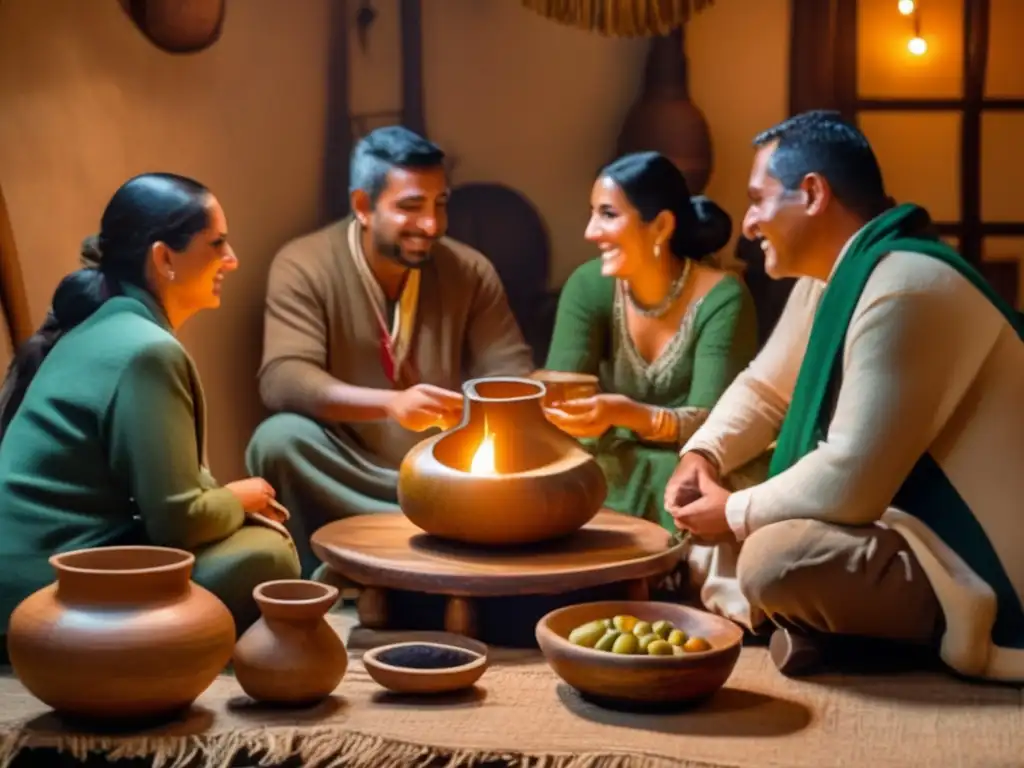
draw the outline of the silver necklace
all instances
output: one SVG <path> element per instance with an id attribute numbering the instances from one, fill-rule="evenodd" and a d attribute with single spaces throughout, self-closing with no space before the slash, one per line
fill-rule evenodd
<path id="1" fill-rule="evenodd" d="M 648 307 L 637 301 L 628 287 L 625 292 L 631 304 L 637 313 L 644 317 L 656 319 L 664 316 L 675 303 L 681 294 L 689 276 L 692 260 L 686 259 L 684 267 L 679 277 L 674 280 L 665 296 L 658 304 Z"/>

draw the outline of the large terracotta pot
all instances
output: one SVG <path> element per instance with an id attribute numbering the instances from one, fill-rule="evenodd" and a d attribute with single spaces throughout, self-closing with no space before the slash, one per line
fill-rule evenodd
<path id="1" fill-rule="evenodd" d="M 233 660 L 234 672 L 240 686 L 252 699 L 273 704 L 294 705 L 312 704 L 329 696 L 343 679 L 348 663 L 347 651 L 341 639 L 325 619 L 325 615 L 338 598 L 338 589 L 333 586 L 305 580 L 281 580 L 263 583 L 254 589 L 254 596 L 263 616 L 244 633 L 236 645 Z"/>
<path id="2" fill-rule="evenodd" d="M 669 35 L 652 39 L 648 55 L 642 92 L 628 113 L 619 137 L 618 152 L 622 154 L 639 151 L 657 151 L 671 159 L 683 174 L 692 195 L 701 194 L 707 186 L 713 165 L 713 148 L 708 124 L 702 112 L 689 98 L 687 63 L 684 46 L 685 25 L 681 25 Z"/>
<path id="3" fill-rule="evenodd" d="M 398 490 L 399 506 L 411 522 L 434 536 L 479 545 L 516 545 L 539 542 L 568 535 L 589 522 L 602 505 L 607 491 L 605 477 L 593 457 L 573 438 L 547 421 L 541 406 L 546 390 L 541 382 L 519 378 L 475 379 L 464 384 L 465 406 L 463 421 L 458 427 L 419 443 L 407 454 L 400 467 Z"/>
<path id="4" fill-rule="evenodd" d="M 131 720 L 171 715 L 187 708 L 213 681 L 229 661 L 235 641 L 235 623 L 225 605 L 211 593 L 190 580 L 195 556 L 183 550 L 146 546 L 127 546 L 80 550 L 52 556 L 50 562 L 57 572 L 57 581 L 27 597 L 12 613 L 8 633 L 8 651 L 15 674 L 32 694 L 61 713 L 94 719 Z"/>

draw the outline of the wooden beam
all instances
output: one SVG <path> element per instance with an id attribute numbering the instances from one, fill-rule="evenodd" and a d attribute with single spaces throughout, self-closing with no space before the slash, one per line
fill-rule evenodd
<path id="1" fill-rule="evenodd" d="M 426 137 L 426 129 L 422 64 L 422 0 L 400 0 L 401 50 L 402 61 L 401 72 L 403 124 L 409 129 Z"/>
<path id="2" fill-rule="evenodd" d="M 836 98 L 836 107 L 847 120 L 856 122 L 856 103 L 858 91 L 857 70 L 858 32 L 858 0 L 836 0 L 835 16 L 833 34 L 835 39 L 833 68 L 836 80 L 835 88 Z"/>
<path id="3" fill-rule="evenodd" d="M 350 112 L 349 67 L 349 27 L 348 4 L 344 2 L 334 2 L 330 4 L 327 73 L 325 159 L 325 166 L 321 186 L 321 223 L 326 224 L 344 217 L 349 211 L 350 156 L 353 146 L 353 122 Z"/>
<path id="4" fill-rule="evenodd" d="M 858 99 L 854 104 L 856 111 L 955 111 L 959 112 L 967 108 L 967 98 L 940 99 L 892 98 L 874 98 L 872 99 Z M 1009 111 L 1024 110 L 1024 98 L 982 98 L 976 105 L 980 111 Z"/>
<path id="5" fill-rule="evenodd" d="M 791 0 L 789 57 L 789 114 L 793 115 L 813 109 L 836 109 L 849 119 L 854 119 L 853 105 L 856 98 L 856 24 L 857 0 Z"/>
<path id="6" fill-rule="evenodd" d="M 31 319 L 26 291 L 15 244 L 13 229 L 7 210 L 2 188 L 0 188 L 0 298 L 2 298 L 3 310 L 14 348 L 30 337 L 34 331 Z"/>
<path id="7" fill-rule="evenodd" d="M 960 187 L 962 232 L 959 250 L 967 260 L 977 264 L 982 261 L 981 196 L 981 154 L 982 150 L 981 125 L 981 107 L 984 97 L 988 52 L 990 16 L 990 0 L 973 0 L 964 4 L 964 65 L 963 74 L 965 105 L 961 128 L 961 152 Z"/>
<path id="8" fill-rule="evenodd" d="M 1024 237 L 1024 221 L 1018 222 L 980 222 L 979 231 L 982 237 Z M 963 222 L 938 222 L 934 224 L 942 235 L 960 235 L 963 229 Z"/>
<path id="9" fill-rule="evenodd" d="M 835 0 L 791 0 L 789 54 L 789 115 L 795 115 L 811 109 L 833 107 L 835 83 L 832 50 L 834 42 L 832 32 Z"/>

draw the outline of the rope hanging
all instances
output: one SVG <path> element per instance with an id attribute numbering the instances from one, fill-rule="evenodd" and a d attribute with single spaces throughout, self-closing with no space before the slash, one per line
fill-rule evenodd
<path id="1" fill-rule="evenodd" d="M 559 23 L 580 28 L 607 36 L 624 37 L 651 36 L 664 36 L 687 21 L 692 12 L 698 12 L 713 4 L 714 0 L 521 0 L 523 6 Z"/>

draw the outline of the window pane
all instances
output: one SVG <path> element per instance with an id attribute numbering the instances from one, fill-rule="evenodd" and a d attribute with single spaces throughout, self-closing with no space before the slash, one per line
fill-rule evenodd
<path id="1" fill-rule="evenodd" d="M 879 161 L 888 191 L 899 202 L 914 202 L 928 209 L 934 220 L 944 222 L 960 221 L 960 138 L 961 114 L 952 112 L 865 112 L 858 116 L 859 125 L 871 142 Z"/>
<path id="2" fill-rule="evenodd" d="M 987 112 L 982 114 L 981 177 L 981 218 L 987 221 L 1024 221 L 1024 197 L 1021 193 L 1020 175 L 1024 165 L 1024 113 L 1002 112 Z"/>
<path id="3" fill-rule="evenodd" d="M 1024 310 L 1024 237 L 987 237 L 983 243 L 983 270 L 990 281 L 1005 297 L 1012 299 L 1013 265 L 1016 265 L 1016 305 L 1019 310 Z"/>
<path id="4" fill-rule="evenodd" d="M 907 46 L 914 33 L 913 17 L 900 15 L 897 0 L 858 0 L 857 51 L 858 95 L 862 98 L 960 98 L 963 90 L 963 0 L 918 0 L 921 35 L 927 43 L 927 50 L 921 55 L 912 54 Z M 1005 0 L 1011 4 L 1018 0 Z"/>
<path id="5" fill-rule="evenodd" d="M 1024 4 L 1019 0 L 990 0 L 989 49 L 985 88 L 986 96 L 1018 98 L 1024 97 L 1024 64 L 1021 59 L 1019 47 L 1024 36 Z"/>

